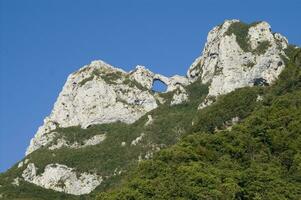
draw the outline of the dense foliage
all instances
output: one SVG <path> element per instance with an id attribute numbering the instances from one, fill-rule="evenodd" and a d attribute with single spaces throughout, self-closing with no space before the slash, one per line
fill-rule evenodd
<path id="1" fill-rule="evenodd" d="M 257 100 L 258 95 L 262 94 L 262 88 L 258 87 L 248 87 L 244 88 L 238 89 L 236 91 L 226 95 L 220 96 L 216 102 L 212 106 L 206 107 L 198 112 L 195 117 L 193 121 L 194 125 L 192 128 L 192 132 L 212 132 L 217 129 L 222 129 L 227 127 L 227 124 L 231 124 L 231 120 L 234 118 L 242 119 L 249 115 L 255 108 L 259 103 L 255 100 Z"/>
<path id="2" fill-rule="evenodd" d="M 300 199 L 301 193 L 301 91 L 279 97 L 273 100 L 270 106 L 264 106 L 255 112 L 242 123 L 236 126 L 230 131 L 225 130 L 214 134 L 206 132 L 189 135 L 178 144 L 157 154 L 153 160 L 143 162 L 122 189 L 106 194 L 102 194 L 99 199 L 222 199 Z"/>

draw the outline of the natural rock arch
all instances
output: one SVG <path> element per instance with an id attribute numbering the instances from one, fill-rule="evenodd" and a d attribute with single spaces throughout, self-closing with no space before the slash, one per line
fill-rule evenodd
<path id="1" fill-rule="evenodd" d="M 156 92 L 166 92 L 168 87 L 167 83 L 166 83 L 162 80 L 158 78 L 154 78 L 152 83 L 152 87 L 151 89 Z"/>

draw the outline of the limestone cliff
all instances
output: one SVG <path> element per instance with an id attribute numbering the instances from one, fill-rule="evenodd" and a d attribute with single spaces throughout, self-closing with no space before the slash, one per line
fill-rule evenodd
<path id="1" fill-rule="evenodd" d="M 159 80 L 163 82 L 167 85 L 167 91 L 172 91 L 176 89 L 181 85 L 188 85 L 188 79 L 180 76 L 176 76 L 169 78 L 159 74 L 155 74 L 142 66 L 137 66 L 136 69 L 128 73 L 118 68 L 116 68 L 102 61 L 94 61 L 90 64 L 85 66 L 78 71 L 69 76 L 55 104 L 50 116 L 46 117 L 43 125 L 38 130 L 35 136 L 31 141 L 25 155 L 27 155 L 52 141 L 54 134 L 52 131 L 59 127 L 66 127 L 79 125 L 84 128 L 94 124 L 100 124 L 120 121 L 121 122 L 130 123 L 134 122 L 146 113 L 154 109 L 158 106 L 156 96 L 151 90 L 154 80 Z"/>

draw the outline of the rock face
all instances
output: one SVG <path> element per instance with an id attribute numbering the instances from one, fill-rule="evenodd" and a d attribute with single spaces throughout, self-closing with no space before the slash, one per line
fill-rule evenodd
<path id="1" fill-rule="evenodd" d="M 78 173 L 74 171 L 75 170 L 64 165 L 55 164 L 47 165 L 45 168 L 43 173 L 37 176 L 37 169 L 33 163 L 29 163 L 26 168 L 23 172 L 22 176 L 24 179 L 26 181 L 45 188 L 76 195 L 80 195 L 89 193 L 93 190 L 99 185 L 100 185 L 102 181 L 102 177 L 95 174 L 83 173 Z"/>
<path id="2" fill-rule="evenodd" d="M 55 104 L 50 116 L 46 117 L 43 125 L 38 130 L 35 136 L 31 141 L 25 155 L 27 155 L 43 146 L 48 145 L 54 138 L 56 134 L 52 132 L 58 127 L 67 127 L 80 125 L 83 129 L 91 125 L 115 122 L 119 121 L 127 123 L 132 123 L 148 112 L 158 107 L 155 95 L 151 91 L 152 85 L 155 80 L 159 80 L 163 82 L 167 85 L 167 91 L 171 91 L 175 89 L 180 85 L 188 85 L 188 79 L 180 76 L 174 76 L 169 78 L 159 74 L 155 74 L 142 66 L 137 66 L 136 69 L 128 73 L 118 68 L 116 68 L 102 61 L 94 61 L 89 65 L 85 66 L 78 71 L 69 76 Z"/>
<path id="3" fill-rule="evenodd" d="M 190 81 L 193 82 L 199 78 L 200 78 L 203 83 L 210 83 L 208 96 L 216 96 L 230 92 L 238 88 L 256 85 L 267 85 L 272 83 L 278 76 L 284 67 L 284 63 L 281 57 L 285 55 L 283 51 L 287 46 L 288 43 L 286 38 L 277 33 L 272 33 L 270 25 L 265 22 L 261 22 L 248 25 L 242 23 L 237 20 L 231 20 L 223 22 L 223 24 L 214 28 L 209 33 L 205 47 L 201 56 L 196 59 L 189 69 L 187 75 Z"/>

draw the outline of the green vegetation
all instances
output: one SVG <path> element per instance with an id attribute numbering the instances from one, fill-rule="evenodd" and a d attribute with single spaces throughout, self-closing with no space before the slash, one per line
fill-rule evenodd
<path id="1" fill-rule="evenodd" d="M 236 37 L 237 42 L 241 48 L 243 50 L 246 52 L 250 51 L 250 45 L 248 42 L 248 34 L 249 28 L 257 24 L 246 24 L 242 22 L 236 22 L 232 24 L 231 24 L 226 33 L 226 35 L 230 35 L 234 34 Z"/>
<path id="2" fill-rule="evenodd" d="M 96 77 L 97 77 L 101 76 L 102 72 L 101 74 L 100 70 L 96 69 L 94 69 L 91 74 L 91 75 L 85 78 L 78 83 L 81 87 L 82 86 L 89 81 L 93 80 L 95 76 Z M 82 71 L 86 70 L 89 68 L 85 68 L 83 69 L 82 70 Z"/>
<path id="3" fill-rule="evenodd" d="M 200 111 L 195 120 L 195 124 L 187 135 L 176 144 L 157 153 L 152 160 L 142 161 L 123 183 L 122 187 L 98 195 L 98 199 L 102 200 L 119 199 L 117 200 L 163 199 L 259 199 L 301 199 L 301 72 L 300 60 L 301 55 L 300 49 L 296 49 L 289 54 L 291 60 L 286 62 L 286 67 L 276 83 L 272 86 L 265 88 L 244 88 L 233 92 L 217 99 L 216 103 Z M 235 116 L 242 118 L 242 122 L 229 129 L 223 129 L 225 122 Z M 256 102 L 257 93 L 263 95 L 263 101 Z M 223 130 L 216 131 L 216 126 Z"/>
<path id="4" fill-rule="evenodd" d="M 229 35 L 235 34 L 234 35 L 236 36 L 236 40 L 239 45 L 243 51 L 247 52 L 251 52 L 255 53 L 259 55 L 264 54 L 266 51 L 270 46 L 270 42 L 268 41 L 264 41 L 259 44 L 256 49 L 252 49 L 250 44 L 249 41 L 248 34 L 249 28 L 256 25 L 261 22 L 257 22 L 249 24 L 248 24 L 241 22 L 236 22 L 232 24 L 231 24 L 226 33 L 224 34 Z"/>
<path id="5" fill-rule="evenodd" d="M 248 62 L 246 66 L 247 68 L 251 68 L 256 65 L 255 64 L 254 62 Z"/>
<path id="6" fill-rule="evenodd" d="M 106 72 L 102 71 L 99 69 L 94 69 L 89 77 L 85 78 L 78 83 L 81 87 L 82 86 L 89 81 L 93 80 L 94 77 L 101 77 L 106 83 L 111 84 L 116 84 L 117 79 L 118 80 L 122 80 L 122 72 L 116 71 L 109 72 L 111 71 Z"/>
<path id="7" fill-rule="evenodd" d="M 131 87 L 135 87 L 143 91 L 147 90 L 148 89 L 144 87 L 139 83 L 135 80 L 133 79 L 131 79 L 128 77 L 127 76 L 123 82 L 125 84 L 130 86 Z"/>
<path id="8" fill-rule="evenodd" d="M 50 150 L 46 148 L 40 149 L 29 155 L 28 158 L 33 161 L 40 170 L 38 173 L 41 173 L 46 165 L 52 163 L 58 163 L 67 165 L 67 166 L 76 168 L 78 172 L 97 172 L 103 176 L 110 176 L 116 168 L 127 167 L 134 160 L 138 158 L 140 152 L 144 152 L 141 146 L 130 146 L 131 141 L 140 136 L 141 132 L 140 126 L 129 126 L 123 123 L 111 123 L 113 124 L 108 124 L 92 126 L 87 129 L 82 129 L 78 127 L 73 127 L 76 131 L 69 134 L 68 139 L 73 140 L 82 141 L 80 137 L 90 137 L 96 134 L 106 134 L 106 138 L 100 145 L 85 147 L 87 148 L 75 149 L 63 148 L 55 150 Z M 121 142 L 126 142 L 126 146 L 121 146 Z M 68 135 L 65 131 L 64 136 Z M 76 138 L 77 135 L 80 138 Z"/>
<path id="9" fill-rule="evenodd" d="M 86 85 L 84 84 L 87 83 L 89 81 L 90 81 L 94 79 L 94 76 L 92 75 L 90 76 L 86 78 L 85 78 L 78 83 L 79 85 L 80 86 Z"/>
<path id="10" fill-rule="evenodd" d="M 90 138 L 96 135 L 103 134 L 107 133 L 106 132 L 102 132 L 97 126 L 90 126 L 89 128 L 85 129 L 83 129 L 79 126 L 73 126 L 71 127 L 65 127 L 67 128 L 58 127 L 54 130 L 51 132 L 56 132 L 58 133 L 56 137 L 50 145 L 55 144 L 56 144 L 58 138 L 63 138 L 71 144 L 76 142 L 80 144 L 85 140 Z"/>
<path id="11" fill-rule="evenodd" d="M 264 41 L 260 43 L 257 47 L 254 52 L 259 55 L 264 54 L 266 51 L 271 45 L 269 41 Z"/>
<path id="12" fill-rule="evenodd" d="M 222 131 L 216 134 L 208 133 L 198 133 L 188 136 L 176 145 L 157 154 L 153 160 L 142 162 L 129 180 L 123 188 L 110 193 L 102 193 L 98 199 L 222 199 L 301 199 L 301 173 L 300 169 L 301 163 L 301 133 L 301 92 L 296 92 L 278 98 L 273 101 L 271 106 L 261 108 L 255 112 L 241 124 L 236 126 L 230 131 Z"/>
<path id="13" fill-rule="evenodd" d="M 260 103 L 256 102 L 257 97 L 261 92 L 262 88 L 256 87 L 249 87 L 245 88 L 237 89 L 236 91 L 226 95 L 220 96 L 215 103 L 210 106 L 206 107 L 198 112 L 196 116 L 193 121 L 195 125 L 191 128 L 193 132 L 215 132 L 213 130 L 226 128 L 226 122 L 231 121 L 231 119 L 237 117 L 240 119 L 247 117 L 255 108 L 258 104 Z"/>
<path id="14" fill-rule="evenodd" d="M 118 80 L 122 81 L 122 83 L 127 85 L 131 87 L 135 87 L 143 91 L 148 90 L 145 88 L 139 83 L 136 80 L 132 79 L 131 79 L 127 76 L 126 76 L 119 71 L 103 71 L 99 69 L 94 69 L 91 74 L 91 75 L 85 78 L 78 83 L 81 87 L 82 86 L 89 81 L 93 80 L 95 76 L 96 78 L 98 77 L 102 78 L 106 83 L 111 84 L 116 84 Z M 84 69 L 86 69 L 85 67 Z"/>
<path id="15" fill-rule="evenodd" d="M 122 80 L 122 72 L 116 71 L 111 71 L 113 72 L 104 73 L 100 73 L 99 75 L 106 83 L 111 84 L 116 84 L 117 79 L 118 80 Z"/>

